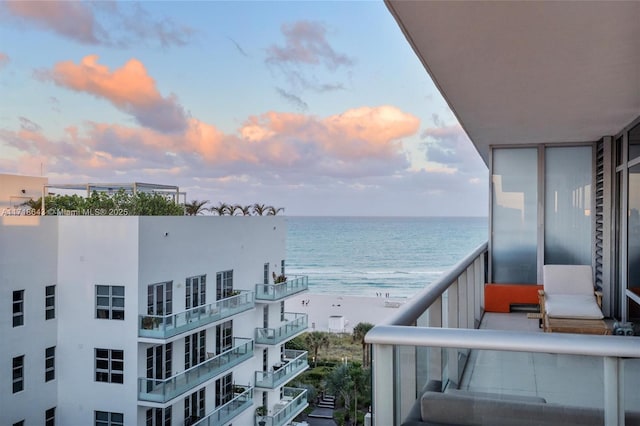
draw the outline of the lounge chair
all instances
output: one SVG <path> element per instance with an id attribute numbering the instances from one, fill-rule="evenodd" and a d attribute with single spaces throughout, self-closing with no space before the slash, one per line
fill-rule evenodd
<path id="1" fill-rule="evenodd" d="M 603 320 L 604 316 L 601 310 L 602 293 L 594 290 L 592 270 L 591 265 L 545 265 L 543 271 L 543 290 L 539 290 L 539 300 L 544 332 L 562 332 L 600 334 L 610 334 L 610 331 Z"/>

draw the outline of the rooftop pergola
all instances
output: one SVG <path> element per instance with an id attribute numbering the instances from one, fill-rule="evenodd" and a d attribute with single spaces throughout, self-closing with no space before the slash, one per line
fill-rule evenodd
<path id="1" fill-rule="evenodd" d="M 130 183 L 87 183 L 65 184 L 47 184 L 43 186 L 42 211 L 45 212 L 44 199 L 51 189 L 75 191 L 86 191 L 87 198 L 94 192 L 105 192 L 109 194 L 114 194 L 123 189 L 125 193 L 136 194 L 140 192 L 147 193 L 155 193 L 173 197 L 174 202 L 178 204 L 186 204 L 186 192 L 181 192 L 179 186 L 136 182 Z"/>

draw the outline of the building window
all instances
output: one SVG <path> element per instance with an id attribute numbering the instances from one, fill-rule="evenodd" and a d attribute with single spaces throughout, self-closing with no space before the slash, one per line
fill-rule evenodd
<path id="1" fill-rule="evenodd" d="M 124 286 L 116 286 L 96 285 L 96 318 L 103 319 L 110 319 L 125 320 L 125 315 L 124 309 L 125 305 L 125 295 Z"/>
<path id="2" fill-rule="evenodd" d="M 172 407 L 170 406 L 164 409 L 160 408 L 155 408 L 147 409 L 146 414 L 146 426 L 171 426 L 172 418 Z"/>
<path id="3" fill-rule="evenodd" d="M 45 286 L 45 320 L 54 319 L 55 317 L 55 285 Z"/>
<path id="4" fill-rule="evenodd" d="M 14 393 L 21 392 L 24 388 L 24 355 L 13 358 L 12 367 L 13 392 Z"/>
<path id="5" fill-rule="evenodd" d="M 124 417 L 123 413 L 108 412 L 102 411 L 95 411 L 95 426 L 124 426 Z"/>
<path id="6" fill-rule="evenodd" d="M 231 296 L 233 292 L 233 270 L 218 272 L 216 276 L 216 300 L 224 299 Z"/>
<path id="7" fill-rule="evenodd" d="M 45 426 L 55 426 L 55 413 L 56 409 L 54 406 L 53 408 L 47 409 L 45 412 Z"/>
<path id="8" fill-rule="evenodd" d="M 285 260 L 283 260 L 285 259 L 281 260 L 281 275 L 285 276 Z"/>
<path id="9" fill-rule="evenodd" d="M 225 351 L 231 349 L 233 345 L 233 321 L 231 320 L 216 326 L 216 354 L 220 354 Z"/>
<path id="10" fill-rule="evenodd" d="M 233 397 L 233 392 L 232 388 L 233 384 L 232 372 L 215 381 L 215 386 L 216 394 L 215 405 L 215 409 L 225 404 L 230 401 Z"/>
<path id="11" fill-rule="evenodd" d="M 24 290 L 13 291 L 13 327 L 21 326 L 24 325 Z"/>
<path id="12" fill-rule="evenodd" d="M 184 352 L 185 364 L 185 370 L 190 368 L 205 361 L 206 355 L 206 351 L 205 347 L 206 343 L 206 334 L 205 329 L 199 332 L 185 337 L 185 348 Z"/>
<path id="13" fill-rule="evenodd" d="M 282 301 L 280 303 L 280 313 L 281 321 L 285 321 L 285 303 L 286 302 Z"/>
<path id="14" fill-rule="evenodd" d="M 194 424 L 204 417 L 205 413 L 205 390 L 204 388 L 191 394 L 187 396 L 184 400 L 184 412 L 185 426 L 189 426 Z"/>
<path id="15" fill-rule="evenodd" d="M 186 279 L 185 305 L 185 309 L 187 310 L 206 304 L 206 275 L 201 276 L 192 277 Z"/>
<path id="16" fill-rule="evenodd" d="M 95 381 L 99 382 L 118 383 L 123 383 L 124 359 L 124 350 L 101 349 L 97 348 L 95 350 Z"/>
<path id="17" fill-rule="evenodd" d="M 55 346 L 45 349 L 45 382 L 47 382 L 55 379 Z"/>

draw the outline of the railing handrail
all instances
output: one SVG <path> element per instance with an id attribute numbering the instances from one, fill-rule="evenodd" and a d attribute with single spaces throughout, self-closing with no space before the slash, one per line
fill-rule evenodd
<path id="1" fill-rule="evenodd" d="M 393 315 L 386 320 L 381 322 L 379 326 L 384 325 L 407 326 L 414 324 L 417 320 L 458 278 L 480 255 L 488 249 L 488 241 L 480 245 L 438 279 L 426 287 L 410 299 Z"/>
<path id="2" fill-rule="evenodd" d="M 270 283 L 272 284 L 266 283 L 268 284 L 262 283 L 258 283 L 255 285 L 262 286 L 277 286 L 286 285 L 288 282 L 306 278 L 307 277 L 309 277 L 305 275 L 289 275 L 285 281 L 278 283 Z"/>
<path id="3" fill-rule="evenodd" d="M 451 348 L 457 348 L 548 353 L 605 357 L 640 358 L 640 337 L 573 334 L 547 333 L 540 333 L 504 330 L 396 326 L 384 325 L 373 328 L 366 336 L 365 341 L 370 344 Z"/>
<path id="4" fill-rule="evenodd" d="M 140 379 L 148 380 L 152 380 L 156 383 L 162 383 L 169 382 L 194 370 L 201 367 L 203 365 L 216 360 L 223 356 L 251 343 L 255 339 L 239 337 L 234 337 L 234 341 L 236 340 L 245 341 L 244 343 L 240 343 L 212 357 L 207 359 L 204 361 L 165 379 L 157 379 L 142 377 Z"/>
<path id="5" fill-rule="evenodd" d="M 193 312 L 198 311 L 205 308 L 209 308 L 230 300 L 235 298 L 239 298 L 248 294 L 255 293 L 251 290 L 238 290 L 240 294 L 235 295 L 214 301 L 210 303 L 197 306 L 193 307 L 189 309 L 177 312 L 167 314 L 163 315 L 145 314 L 139 314 L 139 317 L 144 318 L 146 317 L 164 319 L 176 316 Z"/>
<path id="6" fill-rule="evenodd" d="M 192 426 L 196 426 L 204 423 L 207 419 L 231 405 L 243 397 L 248 395 L 248 394 L 253 392 L 254 388 L 253 386 L 248 386 L 248 388 L 243 392 L 239 394 L 226 403 L 220 406 L 215 408 L 214 410 L 207 414 L 201 419 L 196 423 Z"/>
<path id="7" fill-rule="evenodd" d="M 304 313 L 285 312 L 285 316 L 293 316 L 293 319 L 282 322 L 280 326 L 276 327 L 272 327 L 266 328 L 262 327 L 258 327 L 257 330 L 271 330 L 275 331 L 284 328 L 292 323 L 296 325 L 301 322 L 304 322 L 304 318 L 308 318 L 308 314 Z"/>

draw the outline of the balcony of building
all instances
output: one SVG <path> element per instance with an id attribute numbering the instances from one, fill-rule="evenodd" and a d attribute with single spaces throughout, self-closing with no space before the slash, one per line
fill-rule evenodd
<path id="1" fill-rule="evenodd" d="M 221 321 L 255 307 L 254 293 L 250 291 L 241 291 L 237 294 L 208 304 L 199 306 L 179 313 L 163 315 L 139 315 L 139 337 L 154 339 L 167 339 L 183 333 L 187 333 L 200 327 Z"/>
<path id="2" fill-rule="evenodd" d="M 394 317 L 373 329 L 365 338 L 372 346 L 373 403 L 372 420 L 375 426 L 409 423 L 416 426 L 423 424 L 516 424 L 537 425 L 576 424 L 621 425 L 640 424 L 640 394 L 636 391 L 640 386 L 640 339 L 636 337 L 589 335 L 564 333 L 544 333 L 539 327 L 538 319 L 529 318 L 526 313 L 484 313 L 484 273 L 487 250 L 484 244 L 400 309 Z"/>
<path id="3" fill-rule="evenodd" d="M 233 399 L 221 406 L 215 409 L 203 418 L 192 424 L 192 426 L 216 426 L 225 424 L 233 419 L 253 405 L 253 388 L 250 387 L 240 393 L 234 394 Z"/>
<path id="4" fill-rule="evenodd" d="M 302 372 L 308 369 L 308 352 L 296 350 L 285 350 L 284 355 L 281 361 L 271 367 L 270 371 L 255 371 L 255 388 L 273 389 L 291 380 Z"/>
<path id="5" fill-rule="evenodd" d="M 307 397 L 307 389 L 302 389 L 285 387 L 283 390 L 283 396 L 281 400 L 273 406 L 273 408 L 267 416 L 260 416 L 256 415 L 256 425 L 261 426 L 282 426 L 288 424 L 308 406 Z"/>
<path id="6" fill-rule="evenodd" d="M 308 290 L 308 276 L 294 276 L 292 277 L 287 277 L 284 282 L 275 284 L 256 284 L 256 288 L 255 292 L 256 296 L 256 301 L 261 302 L 274 302 L 283 300 L 298 293 Z"/>
<path id="7" fill-rule="evenodd" d="M 284 342 L 290 339 L 299 333 L 305 331 L 308 327 L 308 315 L 303 313 L 284 313 L 284 320 L 280 326 L 276 328 L 256 328 L 256 336 L 255 338 L 256 344 L 269 345 L 276 345 Z"/>
<path id="8" fill-rule="evenodd" d="M 169 378 L 165 379 L 138 378 L 138 400 L 143 401 L 165 403 L 220 375 L 254 356 L 254 340 L 246 338 L 234 338 L 234 346 L 218 355 L 208 354 L 206 360 Z"/>

